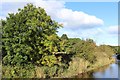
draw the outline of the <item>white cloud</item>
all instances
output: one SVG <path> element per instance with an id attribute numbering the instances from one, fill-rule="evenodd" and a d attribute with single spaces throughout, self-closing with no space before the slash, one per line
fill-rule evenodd
<path id="1" fill-rule="evenodd" d="M 94 17 L 96 16 L 89 15 L 83 12 L 77 11 L 73 11 L 70 9 L 65 9 L 65 8 L 61 10 L 58 14 L 59 19 L 62 19 L 63 21 L 63 25 L 65 22 L 65 25 L 63 26 L 70 28 L 78 28 L 76 29 L 81 28 L 90 28 L 103 25 L 103 21 L 101 19 Z"/>
<path id="2" fill-rule="evenodd" d="M 28 3 L 26 2 L 5 2 L 1 3 L 1 5 L 2 6 L 0 10 L 1 11 L 0 15 L 1 17 L 0 18 L 5 19 L 8 15 L 8 13 L 16 13 L 18 10 L 18 8 L 22 8 Z"/>
<path id="3" fill-rule="evenodd" d="M 64 6 L 65 2 L 61 1 L 46 1 L 40 0 L 36 0 L 35 6 L 36 4 L 37 7 L 41 7 L 45 9 L 48 15 L 49 15 L 54 19 L 58 18 L 57 17 L 57 14 L 60 10 L 64 8 Z"/>
<path id="4" fill-rule="evenodd" d="M 71 29 L 83 29 L 92 28 L 98 26 L 103 25 L 103 21 L 95 16 L 90 15 L 81 11 L 74 11 L 65 7 L 65 2 L 63 1 L 53 1 L 55 0 L 51 1 L 35 0 L 36 1 L 32 2 L 34 4 L 38 7 L 38 6 L 44 8 L 46 10 L 47 14 L 51 16 L 52 18 L 53 19 L 59 22 L 60 23 L 62 23 L 64 27 Z M 8 12 L 12 12 L 16 13 L 18 8 L 23 8 L 23 6 L 27 4 L 29 1 L 27 2 L 23 2 L 25 1 L 21 2 L 11 2 L 4 4 L 6 3 L 2 3 L 2 8 L 3 8 L 2 12 L 6 17 L 8 13 Z M 30 1 L 31 2 L 31 0 Z"/>
<path id="5" fill-rule="evenodd" d="M 108 31 L 107 29 L 108 33 L 113 34 L 118 34 L 118 26 L 112 26 L 108 27 Z"/>
<path id="6" fill-rule="evenodd" d="M 36 6 L 39 6 L 44 8 L 48 14 L 49 15 L 53 18 L 51 19 L 54 19 L 58 21 L 64 25 L 64 27 L 66 27 L 71 29 L 75 29 L 82 28 L 80 29 L 84 28 L 86 29 L 87 28 L 92 28 L 98 26 L 100 26 L 104 24 L 103 20 L 100 19 L 95 16 L 91 15 L 88 14 L 81 11 L 74 11 L 65 7 L 65 2 L 61 1 L 43 1 L 41 0 L 36 2 Z"/>

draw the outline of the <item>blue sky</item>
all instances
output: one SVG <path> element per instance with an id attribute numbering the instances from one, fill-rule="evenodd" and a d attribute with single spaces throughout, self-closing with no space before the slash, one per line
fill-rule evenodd
<path id="1" fill-rule="evenodd" d="M 41 0 L 36 2 L 31 2 L 38 7 L 38 6 L 42 7 L 46 10 L 47 14 L 51 16 L 52 19 L 58 21 L 56 22 L 62 23 L 64 27 L 58 30 L 59 31 L 58 34 L 60 36 L 63 34 L 67 34 L 69 38 L 70 37 L 74 38 L 77 37 L 83 39 L 90 38 L 94 40 L 98 45 L 102 44 L 113 45 L 118 45 L 118 3 L 116 2 L 74 2 L 56 1 L 44 1 Z M 7 16 L 8 12 L 12 13 L 10 12 L 16 13 L 17 9 L 19 8 L 23 8 L 23 7 L 27 2 L 7 2 L 0 4 L 1 6 L 2 4 L 2 9 L 0 15 L 0 16 L 3 20 Z"/>
<path id="2" fill-rule="evenodd" d="M 118 24 L 118 3 L 116 2 L 69 2 L 65 4 L 66 6 L 66 8 L 72 9 L 74 11 L 82 11 L 90 15 L 93 15 L 103 20 L 104 21 L 104 25 L 103 25 L 99 28 L 104 31 L 105 31 L 107 30 L 104 30 L 108 28 L 108 30 L 110 26 L 117 26 Z M 107 33 L 109 34 L 105 33 L 107 34 L 104 33 L 101 33 L 101 35 L 97 35 L 90 37 L 88 37 L 94 39 L 97 43 L 98 44 L 107 44 L 114 45 L 118 45 L 118 34 L 113 34 Z"/>
<path id="3" fill-rule="evenodd" d="M 103 19 L 106 23 L 107 25 L 108 23 L 108 27 L 110 25 L 117 24 L 118 16 L 118 7 L 117 2 L 67 2 L 66 4 L 66 8 L 73 9 L 71 10 L 78 11 L 84 11 L 86 13 L 97 16 L 99 18 Z M 113 21 L 114 19 L 116 21 Z M 113 20 L 111 20 L 112 18 Z"/>

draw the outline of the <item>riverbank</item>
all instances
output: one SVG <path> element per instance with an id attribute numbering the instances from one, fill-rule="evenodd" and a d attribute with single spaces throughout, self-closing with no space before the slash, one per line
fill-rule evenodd
<path id="1" fill-rule="evenodd" d="M 82 73 L 80 73 L 75 76 L 72 77 L 79 78 L 93 78 L 93 73 L 98 71 L 102 71 L 101 72 L 105 70 L 105 69 L 109 67 L 110 64 L 106 64 L 108 65 L 104 65 L 104 66 L 93 69 L 87 71 Z"/>
<path id="2" fill-rule="evenodd" d="M 91 75 L 91 71 L 94 71 L 100 68 L 108 65 L 115 62 L 115 59 L 114 58 L 110 58 L 106 57 L 107 58 L 100 59 L 94 64 L 92 64 L 85 60 L 81 58 L 77 57 L 75 57 L 69 64 L 69 68 L 66 70 L 61 74 L 60 74 L 56 77 L 53 78 L 68 78 L 72 77 L 71 78 L 75 77 L 79 75 L 83 75 L 89 72 L 90 72 Z M 9 77 L 9 78 L 13 77 L 10 75 L 14 75 L 15 78 L 18 78 L 17 74 L 18 75 L 22 77 L 25 75 L 30 78 L 30 77 L 33 78 L 33 77 L 36 78 L 45 78 L 46 75 L 45 74 L 42 68 L 37 66 L 36 66 L 34 70 L 34 68 L 32 69 L 26 67 L 22 68 L 19 66 L 11 67 L 13 66 L 4 66 L 3 69 L 3 78 Z M 84 78 L 86 78 L 89 76 L 84 76 Z M 19 75 L 19 73 L 22 73 L 22 75 Z M 18 72 L 17 73 L 15 72 L 14 71 L 14 70 Z"/>
<path id="3" fill-rule="evenodd" d="M 106 65 L 100 68 L 96 69 L 92 71 L 87 72 L 82 74 L 80 74 L 74 77 L 77 78 L 118 78 L 118 73 L 120 64 L 119 66 L 119 64 L 111 63 L 113 64 Z"/>
<path id="4" fill-rule="evenodd" d="M 87 61 L 85 61 L 81 59 L 77 59 L 76 61 L 79 61 L 77 62 L 76 63 L 74 59 L 73 62 L 70 63 L 70 66 L 67 71 L 63 73 L 60 77 L 64 78 L 68 78 L 71 77 L 71 78 L 75 77 L 79 75 L 83 75 L 86 73 L 94 71 L 99 69 L 99 68 L 107 66 L 115 62 L 115 59 L 113 58 L 102 58 L 104 59 L 100 59 L 93 65 L 91 64 Z M 86 77 L 84 76 L 84 78 L 88 78 L 86 75 Z M 83 76 L 79 77 L 81 78 Z"/>

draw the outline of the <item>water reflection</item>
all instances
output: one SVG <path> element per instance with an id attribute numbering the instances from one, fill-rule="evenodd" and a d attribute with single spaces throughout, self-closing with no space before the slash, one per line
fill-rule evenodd
<path id="1" fill-rule="evenodd" d="M 104 70 L 104 72 L 100 72 L 100 71 L 92 73 L 94 74 L 92 75 L 96 78 L 118 78 L 118 64 L 111 64 L 109 67 Z"/>
<path id="2" fill-rule="evenodd" d="M 120 63 L 114 64 L 116 63 L 106 66 L 103 67 L 95 70 L 93 71 L 88 72 L 86 73 L 80 74 L 74 77 L 79 78 L 118 78 L 118 74 L 119 75 L 120 75 L 120 74 L 119 70 L 120 72 Z M 120 76 L 119 76 L 119 78 L 120 80 Z"/>
<path id="3" fill-rule="evenodd" d="M 120 80 L 120 61 L 118 64 L 118 76 L 119 80 Z"/>

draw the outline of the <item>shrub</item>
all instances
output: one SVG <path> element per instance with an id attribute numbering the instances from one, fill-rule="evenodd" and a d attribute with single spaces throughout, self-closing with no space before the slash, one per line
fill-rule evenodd
<path id="1" fill-rule="evenodd" d="M 35 76 L 35 69 L 33 65 L 31 64 L 22 66 L 18 65 L 14 66 L 8 65 L 10 66 L 6 65 L 8 66 L 2 66 L 2 77 L 5 78 L 34 78 Z"/>

